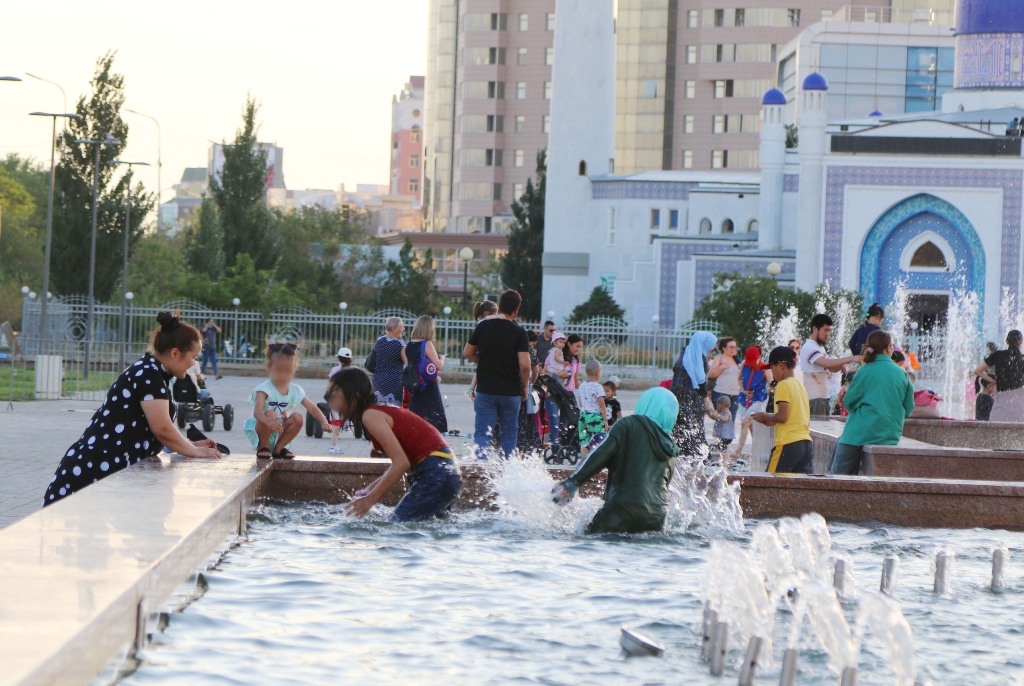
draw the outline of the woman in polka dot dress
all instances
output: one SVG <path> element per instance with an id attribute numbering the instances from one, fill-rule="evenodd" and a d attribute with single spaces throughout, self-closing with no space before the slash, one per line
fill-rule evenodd
<path id="1" fill-rule="evenodd" d="M 44 496 L 43 507 L 47 506 L 95 482 L 157 453 L 165 446 L 184 456 L 213 458 L 220 457 L 214 440 L 206 440 L 193 443 L 184 438 L 173 423 L 173 405 L 170 401 L 168 382 L 171 377 L 183 378 L 201 352 L 201 337 L 198 330 L 169 313 L 162 312 L 156 317 L 160 326 L 152 335 L 151 350 L 124 371 L 115 382 L 79 440 L 66 451 Z"/>

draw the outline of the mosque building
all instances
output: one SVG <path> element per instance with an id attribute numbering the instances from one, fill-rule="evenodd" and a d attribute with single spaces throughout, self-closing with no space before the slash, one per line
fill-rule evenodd
<path id="1" fill-rule="evenodd" d="M 767 90 L 762 99 L 759 171 L 654 171 L 614 175 L 614 26 L 612 0 L 559 0 L 547 187 L 543 311 L 564 315 L 597 285 L 608 287 L 633 324 L 673 328 L 685 324 L 711 288 L 716 273 L 772 274 L 784 285 L 810 290 L 821 283 L 861 292 L 867 302 L 891 303 L 898 283 L 915 295 L 913 317 L 922 320 L 941 318 L 953 294 L 963 289 L 978 294 L 984 328 L 998 329 L 1000 298 L 1017 297 L 1021 290 L 1024 163 L 1020 131 L 1010 132 L 1012 121 L 1024 119 L 1024 17 L 1017 0 L 959 0 L 956 14 L 953 88 L 942 96 L 941 109 L 888 116 L 878 110 L 859 118 L 829 118 L 829 82 L 815 70 L 803 77 L 794 102 L 780 89 Z"/>

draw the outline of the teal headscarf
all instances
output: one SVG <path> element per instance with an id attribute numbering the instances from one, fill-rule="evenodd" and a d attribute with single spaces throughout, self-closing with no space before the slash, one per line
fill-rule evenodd
<path id="1" fill-rule="evenodd" d="M 694 334 L 682 355 L 682 362 L 691 381 L 693 389 L 697 388 L 706 381 L 707 377 L 705 367 L 705 363 L 708 353 L 717 343 L 717 338 L 713 333 L 701 331 Z"/>
<path id="2" fill-rule="evenodd" d="M 648 390 L 641 395 L 635 410 L 635 414 L 647 417 L 667 433 L 671 432 L 676 422 L 679 409 L 679 404 L 674 394 L 664 388 L 655 387 Z"/>

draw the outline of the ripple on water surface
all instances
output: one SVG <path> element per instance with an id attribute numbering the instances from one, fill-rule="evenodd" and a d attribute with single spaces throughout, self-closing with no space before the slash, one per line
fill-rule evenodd
<path id="1" fill-rule="evenodd" d="M 464 513 L 442 522 L 419 525 L 389 524 L 382 511 L 361 522 L 345 517 L 339 505 L 268 503 L 250 520 L 249 540 L 231 551 L 207 577 L 210 586 L 205 596 L 172 617 L 169 627 L 142 655 L 141 669 L 121 681 L 126 684 L 559 684 L 718 684 L 735 681 L 741 651 L 734 650 L 724 682 L 710 677 L 699 655 L 700 592 L 712 535 L 679 532 L 629 537 L 584 538 L 573 523 L 543 528 L 492 513 Z M 833 548 L 851 554 L 858 591 L 877 590 L 882 558 L 893 551 L 902 556 L 896 598 L 913 631 L 919 670 L 937 684 L 1024 684 L 1024 590 L 1021 536 L 1002 532 L 903 529 L 889 526 L 831 525 Z M 618 646 L 619 628 L 637 626 L 667 647 L 663 659 L 622 659 Z M 835 684 L 823 653 L 806 632 L 801 640 L 800 684 Z M 940 598 L 931 594 L 934 550 L 946 545 L 957 551 L 952 597 Z M 860 656 L 862 684 L 893 683 L 880 646 L 869 637 Z M 992 594 L 987 587 L 992 548 L 1001 544 L 1012 551 L 1006 594 Z M 773 635 L 775 664 L 764 666 L 757 683 L 778 683 L 778 663 L 789 631 L 788 617 L 780 612 Z M 755 523 L 748 523 L 744 532 L 728 536 L 745 546 Z M 854 619 L 856 604 L 843 604 L 849 622 Z"/>

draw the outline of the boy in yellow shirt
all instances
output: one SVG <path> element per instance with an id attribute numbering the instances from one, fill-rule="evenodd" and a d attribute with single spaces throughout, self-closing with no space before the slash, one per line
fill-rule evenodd
<path id="1" fill-rule="evenodd" d="M 788 347 L 780 346 L 772 350 L 768 360 L 775 382 L 775 413 L 759 412 L 751 415 L 752 419 L 767 426 L 775 426 L 775 446 L 772 451 L 767 472 L 812 474 L 813 447 L 809 430 L 810 410 L 808 397 L 804 386 L 793 377 L 796 364 L 796 353 Z"/>

